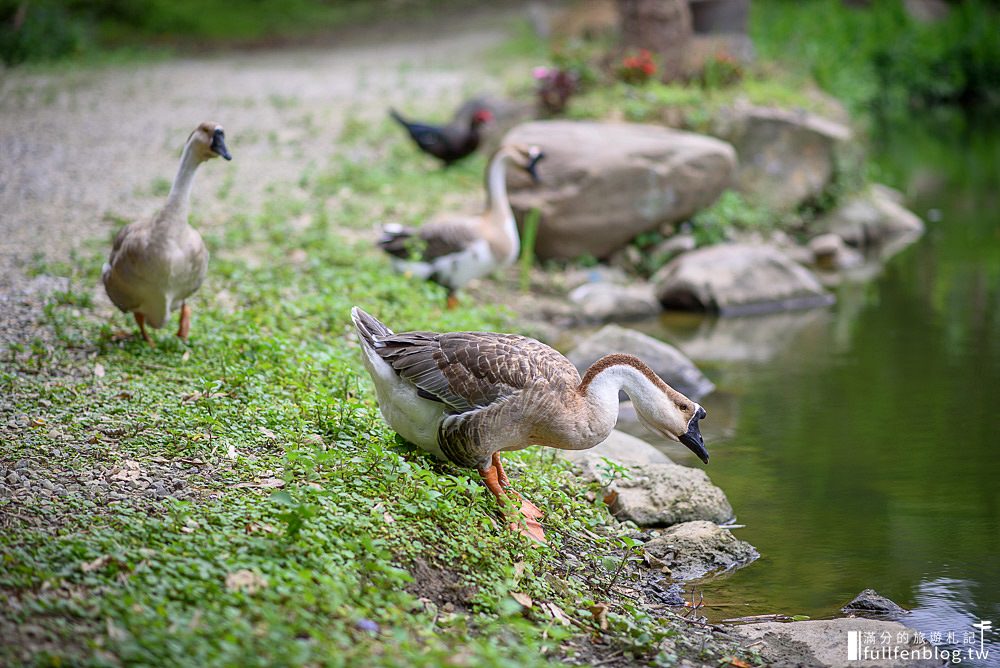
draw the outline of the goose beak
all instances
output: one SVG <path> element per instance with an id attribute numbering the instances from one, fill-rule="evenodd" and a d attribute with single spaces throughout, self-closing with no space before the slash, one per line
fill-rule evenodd
<path id="1" fill-rule="evenodd" d="M 224 135 L 223 131 L 220 129 L 216 129 L 213 134 L 212 142 L 210 147 L 213 152 L 219 155 L 229 162 L 232 158 L 225 144 Z"/>
<path id="2" fill-rule="evenodd" d="M 534 183 L 540 183 L 541 180 L 536 169 L 537 164 L 544 158 L 544 153 L 538 151 L 538 153 L 531 155 L 526 170 L 531 177 Z"/>
<path id="3" fill-rule="evenodd" d="M 680 442 L 695 454 L 706 464 L 709 462 L 709 455 L 704 443 L 704 440 L 699 428 L 699 421 L 707 416 L 706 411 L 699 406 L 698 410 L 689 422 L 687 432 L 679 438 Z"/>

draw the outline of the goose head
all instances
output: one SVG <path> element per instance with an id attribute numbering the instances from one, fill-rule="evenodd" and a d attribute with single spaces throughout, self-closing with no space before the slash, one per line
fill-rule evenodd
<path id="1" fill-rule="evenodd" d="M 670 392 L 664 392 L 664 400 L 644 405 L 635 404 L 637 414 L 642 422 L 653 431 L 671 440 L 680 442 L 705 463 L 708 464 L 709 456 L 699 426 L 699 421 L 707 416 L 705 409 L 695 402 L 690 400 L 680 393 L 667 386 Z"/>
<path id="2" fill-rule="evenodd" d="M 509 148 L 509 153 L 514 164 L 527 172 L 536 184 L 540 181 L 536 168 L 537 164 L 545 157 L 540 147 L 533 145 L 511 145 Z"/>
<path id="3" fill-rule="evenodd" d="M 222 156 L 226 161 L 233 159 L 225 144 L 225 135 L 223 127 L 216 123 L 204 122 L 195 129 L 190 136 L 187 143 L 188 147 L 195 152 L 195 155 L 203 161 Z"/>

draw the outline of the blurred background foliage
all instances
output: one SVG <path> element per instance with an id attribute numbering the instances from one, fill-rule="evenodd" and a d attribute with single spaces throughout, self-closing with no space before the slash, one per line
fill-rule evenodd
<path id="1" fill-rule="evenodd" d="M 945 19 L 927 24 L 914 19 L 899 0 L 847 4 L 842 0 L 752 0 L 751 33 L 760 57 L 793 64 L 851 107 L 910 108 L 945 103 L 1000 105 L 1000 3 L 984 0 L 953 1 Z M 388 16 L 398 17 L 478 4 L 475 0 L 199 0 L 0 0 L 0 58 L 8 64 L 81 58 L 152 45 L 182 49 L 271 44 L 321 35 L 343 25 Z"/>

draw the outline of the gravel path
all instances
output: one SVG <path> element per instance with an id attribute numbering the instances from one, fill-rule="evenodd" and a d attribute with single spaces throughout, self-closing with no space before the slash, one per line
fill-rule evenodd
<path id="1" fill-rule="evenodd" d="M 23 288 L 25 266 L 39 253 L 51 260 L 64 260 L 89 240 L 109 238 L 123 222 L 151 215 L 163 202 L 162 189 L 174 175 L 180 148 L 191 130 L 204 119 L 223 123 L 234 160 L 229 164 L 213 163 L 200 170 L 193 198 L 207 226 L 214 215 L 236 201 L 242 210 L 255 211 L 270 184 L 294 183 L 308 166 L 323 167 L 336 149 L 337 136 L 348 115 L 381 116 L 389 105 L 447 113 L 465 95 L 491 86 L 481 55 L 506 37 L 515 13 L 509 10 L 467 13 L 463 16 L 416 25 L 351 31 L 324 48 L 233 53 L 126 66 L 58 70 L 42 73 L 13 69 L 0 74 L 0 296 Z M 214 201 L 211 194 L 232 184 L 227 202 Z"/>

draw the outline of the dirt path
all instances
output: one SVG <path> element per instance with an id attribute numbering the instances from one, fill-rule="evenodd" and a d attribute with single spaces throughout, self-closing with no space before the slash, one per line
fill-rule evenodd
<path id="1" fill-rule="evenodd" d="M 236 53 L 172 60 L 168 62 L 40 73 L 11 70 L 0 73 L 0 298 L 24 287 L 26 265 L 39 253 L 51 260 L 64 260 L 89 240 L 108 238 L 122 223 L 152 214 L 163 201 L 163 191 L 173 177 L 183 141 L 200 120 L 222 122 L 234 160 L 229 164 L 213 163 L 200 170 L 194 193 L 194 208 L 206 225 L 227 206 L 254 213 L 271 185 L 296 182 L 310 165 L 323 168 L 334 151 L 341 126 L 348 116 L 377 117 L 390 105 L 445 114 L 466 94 L 495 87 L 481 56 L 508 36 L 516 11 L 473 12 L 456 18 L 413 26 L 353 31 L 324 48 Z M 224 202 L 212 196 L 221 188 L 232 189 Z"/>

